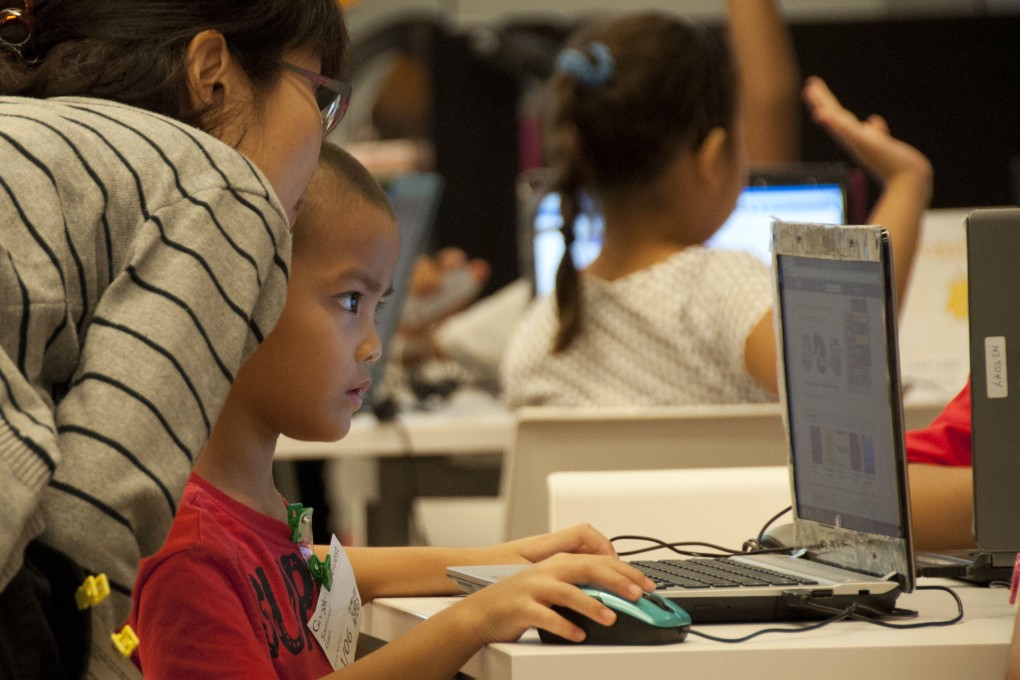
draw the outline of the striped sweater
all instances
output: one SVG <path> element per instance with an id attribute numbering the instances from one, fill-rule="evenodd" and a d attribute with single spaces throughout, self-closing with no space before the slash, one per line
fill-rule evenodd
<path id="1" fill-rule="evenodd" d="M 74 558 L 88 574 L 106 573 L 114 596 L 93 611 L 93 628 L 99 636 L 125 620 L 130 607 L 130 592 L 140 557 L 153 553 L 163 544 L 194 460 L 206 441 L 236 370 L 276 321 L 285 297 L 290 238 L 286 215 L 263 175 L 241 154 L 198 130 L 148 112 L 105 101 L 77 98 L 35 100 L 0 97 L 0 487 L 4 508 L 0 515 L 0 588 L 4 587 L 21 565 L 24 545 L 36 537 Z"/>

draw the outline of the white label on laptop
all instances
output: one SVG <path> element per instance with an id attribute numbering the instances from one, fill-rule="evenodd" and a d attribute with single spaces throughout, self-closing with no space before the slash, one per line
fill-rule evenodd
<path id="1" fill-rule="evenodd" d="M 361 600 L 351 563 L 337 537 L 333 535 L 330 544 L 330 560 L 332 571 L 332 582 L 330 590 L 320 587 L 320 593 L 314 614 L 307 625 L 324 650 L 329 661 L 335 671 L 353 662 L 358 639 L 361 614 Z"/>
<path id="2" fill-rule="evenodd" d="M 1007 356 L 1006 351 L 1006 340 L 1004 336 L 990 336 L 985 338 L 985 358 L 987 393 L 988 399 L 1008 398 Z"/>

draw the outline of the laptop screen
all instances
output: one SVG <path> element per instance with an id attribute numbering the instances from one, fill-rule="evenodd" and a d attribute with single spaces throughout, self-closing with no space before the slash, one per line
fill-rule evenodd
<path id="1" fill-rule="evenodd" d="M 841 224 L 846 221 L 846 202 L 843 184 L 835 180 L 810 184 L 806 178 L 785 178 L 780 181 L 774 174 L 752 173 L 751 183 L 740 195 L 733 213 L 714 235 L 705 243 L 706 247 L 750 252 L 767 264 L 771 264 L 769 227 L 774 217 L 788 221 Z M 560 198 L 557 193 L 547 193 L 539 200 L 533 223 L 529 228 L 531 232 L 531 255 L 536 296 L 546 295 L 554 290 L 556 273 L 564 251 L 564 243 L 561 232 Z M 589 265 L 599 254 L 603 237 L 603 220 L 592 200 L 582 198 L 581 212 L 574 225 L 575 236 L 572 251 L 575 266 L 580 270 Z"/>
<path id="2" fill-rule="evenodd" d="M 390 346 L 401 317 L 416 257 L 427 249 L 443 188 L 442 178 L 437 173 L 423 172 L 410 172 L 396 176 L 384 186 L 397 220 L 400 238 L 400 252 L 392 286 L 393 291 L 383 306 L 378 310 L 376 324 L 382 348 L 382 356 L 370 369 L 373 385 L 366 397 L 366 404 L 377 405 L 383 398 L 380 388 L 386 367 Z"/>
<path id="3" fill-rule="evenodd" d="M 766 185 L 752 185 L 744 189 L 739 197 L 735 210 L 721 228 L 705 243 L 706 247 L 750 252 L 766 263 L 771 264 L 769 227 L 773 218 L 794 222 L 808 222 L 826 224 L 843 224 L 845 220 L 845 205 L 843 187 L 837 183 L 832 184 Z"/>
<path id="4" fill-rule="evenodd" d="M 786 247 L 776 246 L 775 265 L 784 398 L 788 420 L 798 542 L 824 553 L 822 560 L 871 573 L 909 573 L 909 510 L 895 326 L 895 291 L 892 283 L 888 235 L 879 227 L 832 227 L 776 223 L 775 229 L 787 229 Z M 879 555 L 869 569 L 858 563 L 867 554 Z M 879 547 L 861 552 L 860 543 Z M 840 546 L 858 547 L 841 554 Z"/>

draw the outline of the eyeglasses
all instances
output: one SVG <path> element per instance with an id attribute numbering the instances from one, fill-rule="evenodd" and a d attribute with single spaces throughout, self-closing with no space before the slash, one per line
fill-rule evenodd
<path id="1" fill-rule="evenodd" d="M 324 138 L 334 129 L 344 116 L 348 108 L 352 92 L 351 85 L 281 60 L 280 63 L 285 67 L 298 74 L 307 78 L 316 85 L 314 95 L 321 114 Z"/>
<path id="2" fill-rule="evenodd" d="M 24 56 L 23 50 L 31 41 L 34 24 L 34 20 L 32 12 L 33 6 L 32 0 L 23 0 L 19 2 L 13 2 L 7 0 L 0 9 L 0 47 L 12 51 L 20 57 Z"/>

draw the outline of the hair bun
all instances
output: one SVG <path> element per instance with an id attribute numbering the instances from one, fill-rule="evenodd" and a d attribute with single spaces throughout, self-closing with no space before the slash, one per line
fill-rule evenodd
<path id="1" fill-rule="evenodd" d="M 563 50 L 557 57 L 555 63 L 555 70 L 573 76 L 579 84 L 587 88 L 601 87 L 612 77 L 615 66 L 615 61 L 607 45 L 602 42 L 592 42 L 582 50 L 571 48 Z"/>

